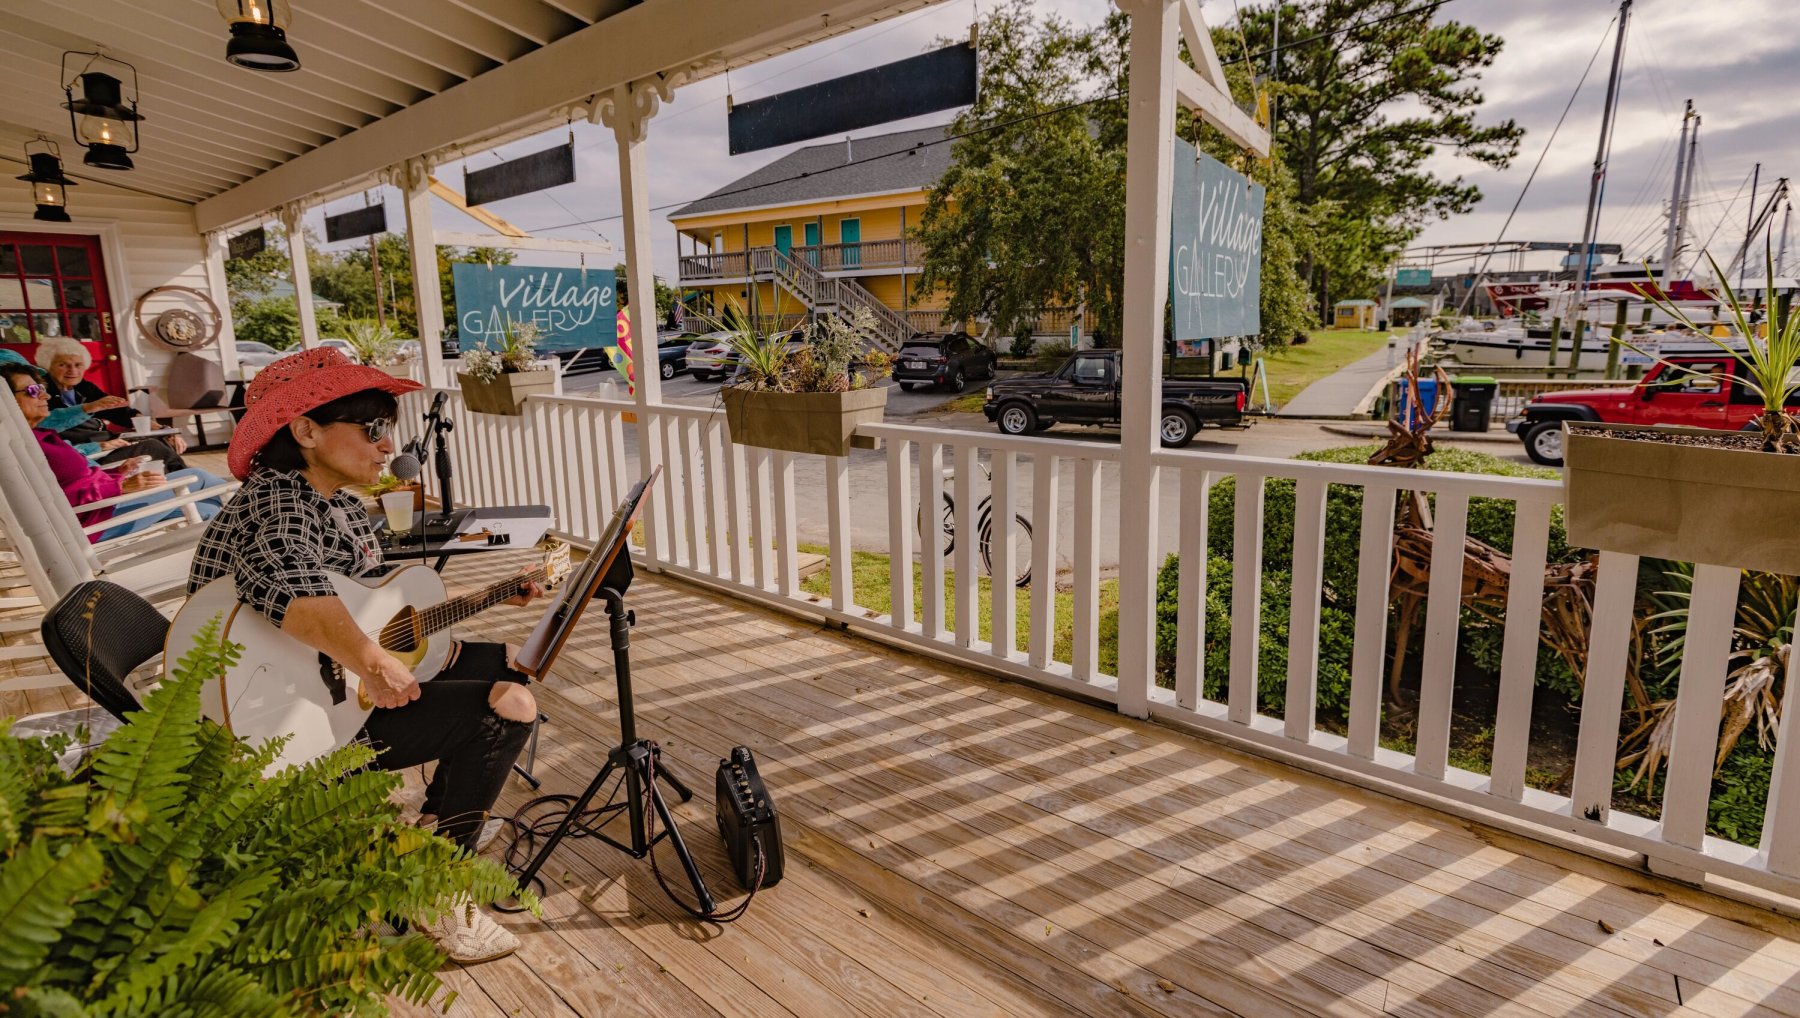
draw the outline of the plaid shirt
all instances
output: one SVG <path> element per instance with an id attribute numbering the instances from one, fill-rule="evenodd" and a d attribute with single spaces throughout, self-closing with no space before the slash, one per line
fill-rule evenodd
<path id="1" fill-rule="evenodd" d="M 191 566 L 188 588 L 190 593 L 220 576 L 234 576 L 240 600 L 279 626 L 294 598 L 337 596 L 328 573 L 357 576 L 381 565 L 382 555 L 369 518 L 359 498 L 342 490 L 323 497 L 297 472 L 257 470 L 206 528 Z"/>

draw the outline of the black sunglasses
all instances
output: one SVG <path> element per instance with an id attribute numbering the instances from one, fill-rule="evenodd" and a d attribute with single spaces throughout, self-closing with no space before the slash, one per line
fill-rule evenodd
<path id="1" fill-rule="evenodd" d="M 386 436 L 393 425 L 393 421 L 387 418 L 377 418 L 369 421 L 338 421 L 329 423 L 340 423 L 362 428 L 371 444 L 378 443 Z"/>

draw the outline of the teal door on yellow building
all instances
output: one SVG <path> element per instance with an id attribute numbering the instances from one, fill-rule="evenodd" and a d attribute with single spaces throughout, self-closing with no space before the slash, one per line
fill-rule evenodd
<path id="1" fill-rule="evenodd" d="M 783 255 L 790 254 L 792 246 L 792 225 L 779 225 L 774 228 L 774 246 Z"/>
<path id="2" fill-rule="evenodd" d="M 860 266 L 860 248 L 856 245 L 860 244 L 860 219 L 845 219 L 840 222 L 840 242 L 842 246 L 842 264 L 846 269 Z"/>
<path id="3" fill-rule="evenodd" d="M 817 249 L 821 239 L 819 222 L 808 222 L 803 225 L 804 246 L 808 249 L 807 255 L 808 259 L 815 267 L 819 265 L 819 253 Z"/>

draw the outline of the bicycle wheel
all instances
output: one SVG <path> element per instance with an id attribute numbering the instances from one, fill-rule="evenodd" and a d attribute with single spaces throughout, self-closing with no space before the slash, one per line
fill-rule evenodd
<path id="1" fill-rule="evenodd" d="M 955 524 L 955 507 L 953 498 L 949 492 L 942 492 L 943 507 L 941 525 L 945 536 L 944 553 L 947 557 L 954 550 L 956 537 Z M 921 552 L 924 548 L 925 517 L 923 505 L 917 515 L 916 527 L 921 544 Z"/>
<path id="2" fill-rule="evenodd" d="M 1013 535 L 1014 586 L 1020 588 L 1029 587 L 1032 574 L 1032 528 L 1029 520 L 1016 512 L 1014 518 L 1017 525 Z M 979 526 L 979 549 L 984 567 L 991 577 L 993 573 L 992 558 L 992 517 L 990 504 L 984 499 Z"/>

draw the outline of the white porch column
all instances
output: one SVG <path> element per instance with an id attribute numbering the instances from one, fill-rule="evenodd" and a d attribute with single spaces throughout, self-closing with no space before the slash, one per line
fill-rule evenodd
<path id="1" fill-rule="evenodd" d="M 431 167 L 422 159 L 412 159 L 402 165 L 398 178 L 403 192 L 419 339 L 422 348 L 423 380 L 427 386 L 441 388 L 448 384 L 442 352 L 445 321 L 441 288 L 436 257 L 436 241 L 431 211 Z"/>
<path id="2" fill-rule="evenodd" d="M 219 358 L 226 379 L 242 377 L 235 342 L 235 328 L 225 267 L 228 250 L 228 239 L 224 231 L 214 231 L 205 235 L 206 255 L 205 268 L 210 294 L 218 307 L 220 316 Z"/>
<path id="3" fill-rule="evenodd" d="M 648 409 L 661 403 L 657 348 L 654 280 L 646 156 L 647 123 L 659 107 L 658 93 L 645 85 L 626 84 L 596 101 L 596 113 L 614 132 L 618 152 L 627 280 L 631 299 L 630 314 L 638 421 L 640 477 L 647 477 L 651 469 L 665 460 L 661 431 Z M 643 515 L 646 551 L 651 564 L 668 559 L 668 537 L 657 525 L 658 513 L 652 512 Z M 666 485 L 660 494 L 667 498 L 674 494 L 672 485 Z"/>
<path id="4" fill-rule="evenodd" d="M 310 272 L 301 220 L 303 209 L 297 205 L 287 205 L 280 210 L 280 217 L 287 234 L 291 268 L 291 280 L 296 292 L 296 299 L 301 336 L 300 341 L 303 348 L 309 349 L 318 345 L 319 341 L 315 310 L 312 303 Z"/>
<path id="5" fill-rule="evenodd" d="M 1119 712 L 1132 717 L 1147 717 L 1149 689 L 1154 682 L 1159 471 L 1150 458 L 1158 446 L 1164 302 L 1168 289 L 1174 107 L 1172 71 L 1176 59 L 1177 5 L 1169 0 L 1117 0 L 1131 16 L 1129 71 L 1127 179 L 1122 337 L 1122 421 L 1120 490 L 1135 494 L 1120 501 Z"/>

